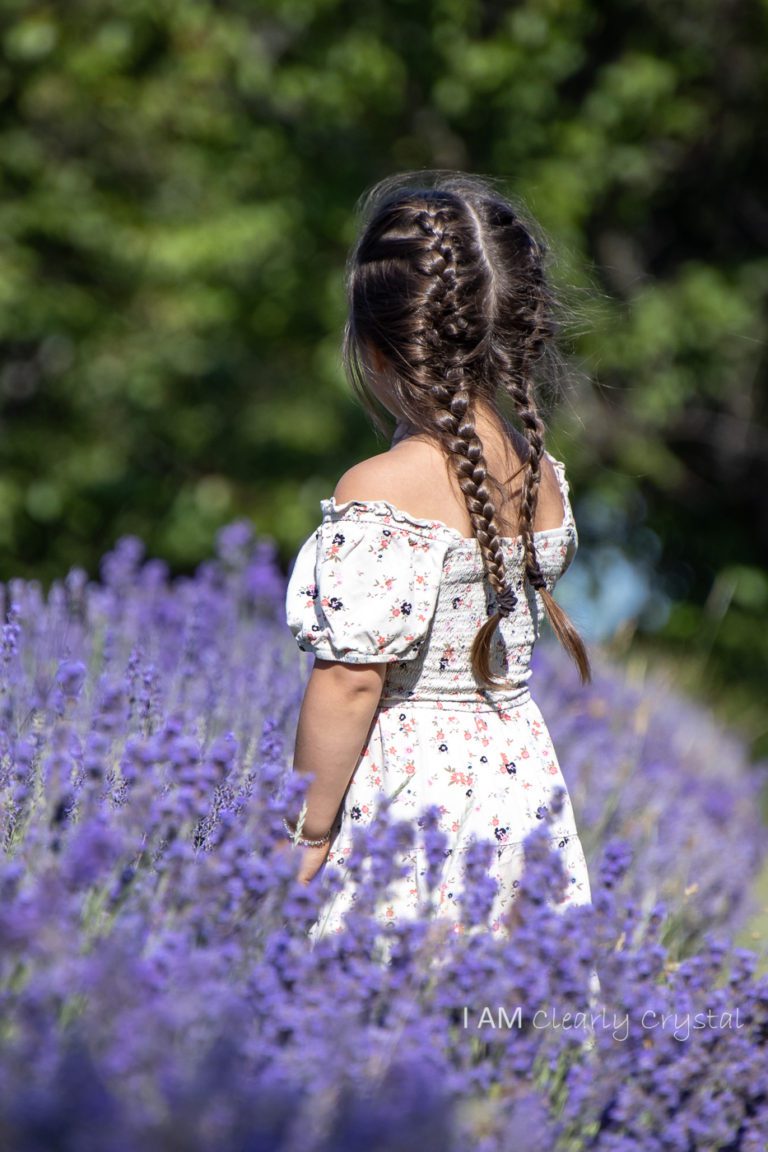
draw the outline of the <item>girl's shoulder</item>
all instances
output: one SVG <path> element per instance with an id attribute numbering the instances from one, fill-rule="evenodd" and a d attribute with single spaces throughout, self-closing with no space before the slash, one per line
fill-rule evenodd
<path id="1" fill-rule="evenodd" d="M 346 471 L 338 482 L 331 498 L 323 502 L 324 510 L 355 509 L 355 515 L 374 514 L 392 515 L 396 522 L 422 529 L 430 529 L 450 538 L 463 537 L 465 533 L 459 523 L 465 515 L 463 505 L 450 490 L 445 457 L 435 446 L 409 438 L 385 452 L 359 462 Z"/>
<path id="2" fill-rule="evenodd" d="M 321 502 L 324 516 L 334 519 L 339 516 L 369 519 L 383 516 L 404 527 L 409 525 L 455 542 L 475 541 L 465 501 L 444 453 L 438 446 L 411 436 L 384 452 L 355 464 L 340 477 L 332 497 Z M 542 453 L 546 461 L 538 494 L 535 532 L 553 532 L 569 525 L 572 520 L 564 465 L 546 450 Z M 503 539 L 516 539 L 519 497 L 522 481 L 519 475 L 504 506 L 496 509 Z M 503 462 L 490 453 L 487 462 L 491 475 L 507 483 L 514 458 L 507 457 Z"/>
<path id="3" fill-rule="evenodd" d="M 403 451 L 395 452 L 391 450 L 361 461 L 349 468 L 340 478 L 333 492 L 333 499 L 337 505 L 353 501 L 366 502 L 386 501 L 397 505 L 412 492 L 413 471 Z"/>

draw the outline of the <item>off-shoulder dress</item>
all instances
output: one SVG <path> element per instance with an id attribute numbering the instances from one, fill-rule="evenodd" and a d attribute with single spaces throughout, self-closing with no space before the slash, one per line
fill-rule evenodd
<path id="1" fill-rule="evenodd" d="M 287 623 L 300 649 L 328 661 L 388 664 L 379 705 L 339 811 L 329 855 L 317 879 L 322 885 L 327 867 L 344 870 L 355 827 L 373 820 L 381 794 L 393 795 L 392 817 L 416 820 L 426 804 L 439 805 L 441 830 L 448 835 L 448 848 L 436 896 L 435 914 L 458 922 L 456 895 L 461 882 L 464 851 L 471 836 L 492 840 L 496 847 L 489 872 L 499 882 L 490 921 L 492 932 L 504 931 L 503 919 L 515 899 L 523 866 L 523 840 L 544 819 L 555 785 L 565 790 L 564 804 L 550 827 L 550 840 L 560 853 L 569 881 L 562 907 L 591 901 L 589 875 L 571 800 L 547 726 L 529 688 L 531 658 L 544 613 L 541 597 L 525 579 L 520 537 L 502 538 L 502 546 L 519 602 L 494 633 L 491 656 L 492 675 L 509 681 L 503 688 L 480 688 L 470 667 L 470 650 L 476 631 L 496 608 L 495 595 L 485 576 L 479 543 L 440 521 L 416 518 L 385 500 L 351 500 L 337 505 L 334 496 L 321 501 L 322 521 L 300 547 L 288 577 L 285 606 Z M 550 591 L 572 561 L 579 542 L 563 463 L 552 456 L 565 508 L 561 526 L 535 532 L 536 551 Z M 384 921 L 416 915 L 425 892 L 426 859 L 419 847 L 403 859 L 408 869 L 379 913 Z M 352 879 L 327 902 L 311 934 L 338 931 L 356 892 Z"/>

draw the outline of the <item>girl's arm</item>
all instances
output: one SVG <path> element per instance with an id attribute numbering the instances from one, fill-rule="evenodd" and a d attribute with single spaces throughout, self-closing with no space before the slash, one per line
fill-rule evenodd
<path id="1" fill-rule="evenodd" d="M 301 836 L 308 839 L 319 839 L 332 825 L 367 738 L 381 694 L 387 667 L 386 663 L 348 664 L 316 658 L 303 698 L 297 727 L 294 754 L 294 771 L 314 775 L 305 793 L 306 811 Z M 304 855 L 299 877 L 306 882 L 319 870 L 329 850 L 327 843 L 319 848 L 303 848 Z M 294 825 L 298 817 L 297 812 L 291 819 Z"/>
<path id="2" fill-rule="evenodd" d="M 316 657 L 303 698 L 297 726 L 294 755 L 294 771 L 313 775 L 304 797 L 307 808 L 301 834 L 305 839 L 319 839 L 333 824 L 369 733 L 382 692 L 387 670 L 387 662 L 347 663 Z M 339 505 L 353 499 L 363 500 L 370 489 L 396 504 L 401 490 L 392 480 L 399 474 L 388 452 L 353 465 L 336 484 L 334 496 Z M 328 843 L 320 847 L 305 847 L 298 878 L 308 881 L 319 869 L 331 848 Z M 298 820 L 298 812 L 290 820 Z"/>

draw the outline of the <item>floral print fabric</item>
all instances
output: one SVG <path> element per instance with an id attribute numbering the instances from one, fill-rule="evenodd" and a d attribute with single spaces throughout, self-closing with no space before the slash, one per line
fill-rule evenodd
<path id="1" fill-rule="evenodd" d="M 416 821 L 425 804 L 439 805 L 441 830 L 448 835 L 448 848 L 432 914 L 457 921 L 464 852 L 472 835 L 493 841 L 496 849 L 490 871 L 499 884 L 491 918 L 492 931 L 504 931 L 503 920 L 515 898 L 523 865 L 522 843 L 527 833 L 544 819 L 557 785 L 564 790 L 564 805 L 551 826 L 551 843 L 560 851 L 569 881 L 562 907 L 591 900 L 588 872 L 568 792 L 546 724 L 529 692 L 530 660 L 544 611 L 540 596 L 525 580 L 520 538 L 503 538 L 502 547 L 519 602 L 511 615 L 502 619 L 492 642 L 491 669 L 499 687 L 479 688 L 470 668 L 470 649 L 478 628 L 495 608 L 495 596 L 486 579 L 479 544 L 441 522 L 416 518 L 386 501 L 351 501 L 337 505 L 333 497 L 321 502 L 322 522 L 299 549 L 286 589 L 286 619 L 299 647 L 324 659 L 353 663 L 384 662 L 389 664 L 375 718 L 341 806 L 326 864 L 317 879 L 322 884 L 327 866 L 344 871 L 355 827 L 373 820 L 381 796 L 392 797 L 391 817 Z M 534 533 L 540 566 L 550 590 L 570 564 L 578 543 L 563 465 L 550 457 L 558 473 L 565 514 L 561 526 Z M 402 859 L 408 870 L 376 913 L 385 922 L 417 914 L 425 895 L 426 862 L 419 846 Z M 350 877 L 341 891 L 328 899 L 312 935 L 341 929 L 344 914 L 357 895 Z"/>
<path id="2" fill-rule="evenodd" d="M 435 608 L 446 544 L 388 520 L 383 502 L 375 505 L 355 501 L 337 508 L 332 498 L 323 502 L 323 523 L 305 543 L 296 559 L 287 600 L 287 620 L 300 648 L 314 652 L 317 657 L 349 663 L 406 661 L 415 658 L 421 649 Z"/>

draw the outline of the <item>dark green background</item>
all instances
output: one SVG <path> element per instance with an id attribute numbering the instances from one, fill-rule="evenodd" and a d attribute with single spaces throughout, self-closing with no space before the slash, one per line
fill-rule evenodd
<path id="1" fill-rule="evenodd" d="M 765 679 L 768 662 L 768 441 L 766 391 L 768 16 L 760 3 L 689 0 L 496 3 L 300 0 L 255 4 L 225 0 L 67 0 L 67 4 L 0 2 L 0 579 L 31 575 L 46 582 L 77 563 L 96 573 L 99 558 L 121 533 L 136 532 L 180 573 L 210 554 L 217 527 L 244 514 L 277 540 L 284 565 L 318 516 L 318 501 L 354 461 L 384 448 L 349 395 L 340 367 L 344 257 L 354 234 L 354 201 L 378 177 L 407 168 L 455 167 L 495 176 L 539 218 L 558 258 L 553 272 L 571 307 L 571 382 L 554 417 L 549 446 L 567 461 L 573 490 L 604 515 L 584 520 L 583 555 L 606 534 L 636 562 L 648 564 L 674 607 L 660 632 L 641 617 L 626 622 L 612 645 L 667 661 L 766 751 Z"/>

